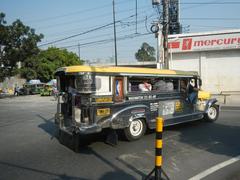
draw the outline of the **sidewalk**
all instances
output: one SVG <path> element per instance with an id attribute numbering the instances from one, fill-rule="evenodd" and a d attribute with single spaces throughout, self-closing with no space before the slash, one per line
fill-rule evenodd
<path id="1" fill-rule="evenodd" d="M 231 110 L 240 111 L 240 105 L 230 104 L 220 104 L 220 110 Z"/>
<path id="2" fill-rule="evenodd" d="M 220 110 L 234 110 L 238 111 L 239 110 L 240 112 L 240 95 L 238 94 L 233 94 L 231 95 L 225 96 L 217 95 L 213 95 L 213 98 L 216 98 L 218 101 L 217 105 L 218 103 L 220 106 Z"/>
<path id="3" fill-rule="evenodd" d="M 15 96 L 13 95 L 7 94 L 5 93 L 1 93 L 0 95 L 0 99 L 5 98 L 10 98 Z"/>
<path id="4" fill-rule="evenodd" d="M 228 100 L 226 104 L 223 103 L 223 100 L 222 103 L 220 99 L 220 102 L 218 99 L 218 103 L 220 106 L 220 110 L 229 110 L 240 111 L 240 98 L 236 100 L 239 100 L 239 103 L 235 101 L 233 102 L 229 101 Z M 7 98 L 20 97 L 12 94 L 2 93 L 1 93 L 0 95 L 0 99 Z M 19 95 L 22 96 L 27 96 L 25 95 Z"/>

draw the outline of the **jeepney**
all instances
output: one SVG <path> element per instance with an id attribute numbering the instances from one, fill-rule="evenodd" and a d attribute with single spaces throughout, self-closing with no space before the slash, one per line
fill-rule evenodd
<path id="1" fill-rule="evenodd" d="M 43 88 L 40 90 L 40 95 L 43 96 L 51 96 L 52 95 L 53 87 L 52 85 L 48 84 L 44 84 Z"/>
<path id="2" fill-rule="evenodd" d="M 44 83 L 33 83 L 35 84 L 31 83 L 25 83 L 23 86 L 23 94 L 28 95 L 40 94 L 40 93 L 44 86 Z"/>
<path id="3" fill-rule="evenodd" d="M 57 112 L 55 116 L 55 122 L 58 126 L 60 131 L 72 135 L 77 138 L 79 134 L 84 135 L 101 132 L 103 129 L 108 128 L 114 130 L 118 129 L 122 130 L 128 140 L 136 140 L 143 136 L 147 128 L 151 129 L 155 129 L 155 120 L 158 115 L 164 117 L 164 126 L 167 126 L 196 120 L 203 119 L 210 121 L 214 121 L 218 118 L 219 110 L 216 99 L 211 98 L 210 93 L 202 91 L 198 91 L 198 98 L 195 104 L 190 103 L 188 99 L 188 90 L 182 92 L 181 81 L 188 83 L 191 81 L 195 82 L 194 86 L 198 89 L 201 85 L 201 80 L 196 72 L 192 72 L 169 70 L 164 70 L 145 68 L 115 67 L 72 66 L 57 69 L 55 74 L 57 81 L 57 86 L 59 93 L 57 108 Z M 140 91 L 139 86 L 143 81 L 148 81 L 152 87 L 151 91 Z"/>

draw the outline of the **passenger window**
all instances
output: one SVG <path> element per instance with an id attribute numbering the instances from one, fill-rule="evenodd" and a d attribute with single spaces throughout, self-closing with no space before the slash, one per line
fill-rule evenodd
<path id="1" fill-rule="evenodd" d="M 128 85 L 128 92 L 145 92 L 149 91 L 162 92 L 166 92 L 179 91 L 179 79 L 175 78 L 140 78 L 137 77 L 133 78 L 129 78 Z"/>
<path id="2" fill-rule="evenodd" d="M 164 78 L 158 78 L 154 79 L 154 81 L 153 90 L 162 92 L 166 92 L 177 91 L 178 89 L 178 79 Z"/>
<path id="3" fill-rule="evenodd" d="M 181 79 L 180 82 L 180 92 L 185 93 L 187 93 L 187 88 L 188 80 L 184 79 Z"/>
<path id="4" fill-rule="evenodd" d="M 145 92 L 152 91 L 152 86 L 151 79 L 147 78 L 140 78 L 134 77 L 136 78 L 129 78 L 128 85 L 128 92 Z"/>
<path id="5" fill-rule="evenodd" d="M 111 93 L 111 77 L 109 76 L 96 76 L 96 94 L 99 95 L 110 95 Z"/>

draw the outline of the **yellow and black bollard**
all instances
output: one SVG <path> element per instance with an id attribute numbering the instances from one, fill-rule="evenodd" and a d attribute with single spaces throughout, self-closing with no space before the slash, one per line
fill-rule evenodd
<path id="1" fill-rule="evenodd" d="M 162 163 L 162 140 L 163 124 L 163 118 L 161 117 L 157 117 L 156 120 L 156 132 L 155 153 L 155 180 L 157 180 L 161 179 Z"/>
<path id="2" fill-rule="evenodd" d="M 155 167 L 148 175 L 145 179 L 147 180 L 149 179 L 162 180 L 162 176 L 161 178 L 162 172 L 162 147 L 163 143 L 162 141 L 163 123 L 163 118 L 161 117 L 157 117 L 156 120 L 156 131 L 155 148 Z M 155 175 L 154 177 L 151 177 L 154 171 Z"/>

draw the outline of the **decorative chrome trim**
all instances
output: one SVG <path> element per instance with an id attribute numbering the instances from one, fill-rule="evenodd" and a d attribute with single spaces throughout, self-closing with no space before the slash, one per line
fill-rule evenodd
<path id="1" fill-rule="evenodd" d="M 112 123 L 113 119 L 114 119 L 121 113 L 127 110 L 135 108 L 140 108 L 138 107 L 144 108 L 148 108 L 149 110 L 149 107 L 145 105 L 132 105 L 134 106 L 129 106 L 123 109 L 122 109 L 119 111 L 113 114 L 110 120 Z"/>

